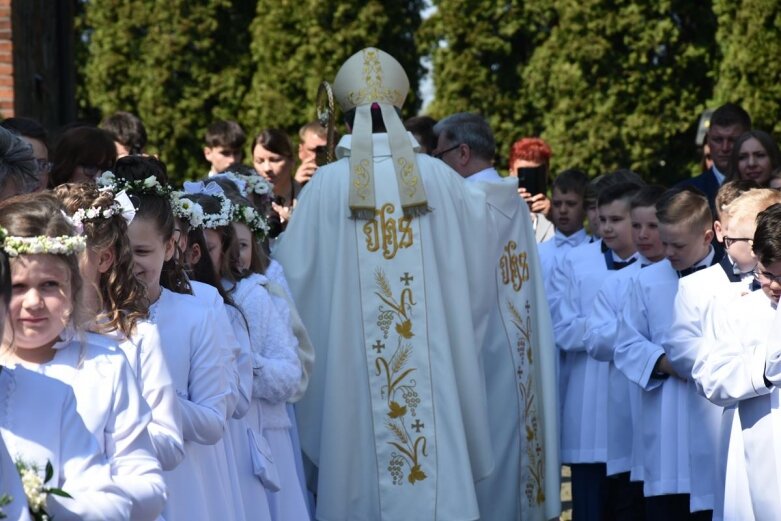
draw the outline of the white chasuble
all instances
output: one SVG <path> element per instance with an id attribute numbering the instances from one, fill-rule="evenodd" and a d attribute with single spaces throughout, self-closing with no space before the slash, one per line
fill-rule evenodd
<path id="1" fill-rule="evenodd" d="M 495 244 L 495 263 L 492 271 L 486 274 L 486 282 L 495 290 L 488 332 L 482 349 L 492 444 L 497 457 L 495 470 L 488 478 L 478 483 L 478 498 L 482 520 L 543 520 L 557 517 L 560 513 L 560 463 L 558 453 L 558 417 L 556 371 L 556 350 L 535 239 L 527 206 L 519 197 L 513 181 L 498 183 L 473 183 L 486 192 Z"/>
<path id="2" fill-rule="evenodd" d="M 294 300 L 315 348 L 315 361 L 307 392 L 295 406 L 302 449 L 317 471 L 317 502 L 315 518 L 325 521 L 394 521 L 401 518 L 429 521 L 467 521 L 480 519 L 474 483 L 489 474 L 493 467 L 480 348 L 488 317 L 490 293 L 484 279 L 495 259 L 488 256 L 490 224 L 484 195 L 465 186 L 464 180 L 440 161 L 417 153 L 416 159 L 431 212 L 411 220 L 403 218 L 393 162 L 385 133 L 372 135 L 376 210 L 373 220 L 351 220 L 348 206 L 350 135 L 343 137 L 337 149 L 338 161 L 320 168 L 301 193 L 296 210 L 274 249 L 274 257 L 283 265 Z"/>

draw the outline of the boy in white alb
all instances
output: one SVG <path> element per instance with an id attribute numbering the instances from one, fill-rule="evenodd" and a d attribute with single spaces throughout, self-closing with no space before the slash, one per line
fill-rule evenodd
<path id="1" fill-rule="evenodd" d="M 553 240 L 538 243 L 538 251 L 541 264 L 543 279 L 546 284 L 546 291 L 550 291 L 549 282 L 556 257 L 573 248 L 589 241 L 590 237 L 586 232 L 583 225 L 585 216 L 585 199 L 588 186 L 588 176 L 583 172 L 576 169 L 562 171 L 555 179 L 552 189 L 552 219 L 556 228 Z"/>
<path id="2" fill-rule="evenodd" d="M 689 514 L 690 474 L 689 468 L 688 405 L 685 380 L 672 368 L 663 346 L 673 320 L 673 306 L 679 279 L 714 263 L 714 251 L 710 244 L 713 236 L 711 211 L 706 197 L 696 189 L 679 188 L 667 191 L 657 205 L 660 235 L 667 258 L 641 271 L 630 287 L 626 305 L 619 324 L 614 360 L 616 367 L 644 390 L 641 397 L 641 414 L 635 427 L 642 435 L 644 493 L 646 497 L 646 518 L 655 520 L 710 519 L 710 515 Z"/>
<path id="3" fill-rule="evenodd" d="M 712 402 L 727 407 L 737 407 L 742 429 L 740 439 L 728 438 L 728 472 L 733 468 L 734 458 L 741 458 L 748 475 L 749 494 L 754 518 L 758 520 L 778 519 L 781 511 L 781 442 L 781 414 L 776 386 L 781 383 L 779 337 L 781 326 L 776 309 L 781 291 L 781 259 L 781 205 L 775 204 L 759 214 L 752 248 L 758 260 L 755 275 L 762 289 L 729 301 L 715 302 L 712 320 L 707 335 L 707 357 L 703 357 L 703 349 L 697 359 L 697 382 Z M 740 441 L 744 449 L 740 452 L 733 450 L 733 444 Z M 730 517 L 726 511 L 724 519 L 749 519 L 745 515 Z"/>
<path id="4" fill-rule="evenodd" d="M 686 378 L 688 382 L 690 458 L 691 474 L 701 476 L 691 483 L 691 511 L 714 510 L 721 518 L 722 502 L 724 452 L 719 449 L 720 432 L 729 432 L 732 426 L 732 411 L 712 404 L 699 393 L 692 377 L 694 365 L 699 352 L 708 347 L 703 340 L 704 325 L 709 319 L 708 312 L 714 299 L 729 301 L 736 296 L 750 292 L 754 284 L 753 270 L 757 264 L 749 243 L 754 235 L 757 214 L 772 204 L 781 202 L 781 193 L 768 189 L 753 189 L 729 201 L 730 196 L 740 193 L 734 181 L 723 185 L 717 196 L 717 201 L 725 253 L 719 263 L 681 280 L 675 301 L 673 325 L 664 347 L 676 372 Z"/>
<path id="5" fill-rule="evenodd" d="M 613 271 L 607 276 L 598 293 L 593 308 L 588 317 L 586 336 L 584 340 L 588 354 L 595 360 L 609 363 L 608 374 L 607 461 L 607 473 L 610 492 L 608 508 L 616 521 L 642 519 L 644 512 L 642 475 L 634 476 L 630 482 L 630 472 L 633 468 L 633 438 L 632 417 L 639 415 L 640 388 L 629 382 L 623 374 L 614 367 L 613 356 L 618 320 L 625 305 L 627 288 L 641 268 L 664 259 L 664 250 L 659 237 L 655 206 L 665 189 L 657 186 L 649 186 L 644 188 L 632 199 L 630 212 L 633 242 L 640 256 L 638 261 L 619 271 Z"/>
<path id="6" fill-rule="evenodd" d="M 608 363 L 595 360 L 588 356 L 584 342 L 588 315 L 596 293 L 610 271 L 620 269 L 637 261 L 638 257 L 632 238 L 630 219 L 630 202 L 640 189 L 636 183 L 620 183 L 605 189 L 599 194 L 598 203 L 602 242 L 590 243 L 571 250 L 561 259 L 560 268 L 571 275 L 565 290 L 561 295 L 557 320 L 554 324 L 555 343 L 564 354 L 561 374 L 566 376 L 565 391 L 562 398 L 561 445 L 562 462 L 571 466 L 572 473 L 573 516 L 577 519 L 600 520 L 607 514 L 608 492 L 606 477 L 607 445 L 607 407 Z"/>

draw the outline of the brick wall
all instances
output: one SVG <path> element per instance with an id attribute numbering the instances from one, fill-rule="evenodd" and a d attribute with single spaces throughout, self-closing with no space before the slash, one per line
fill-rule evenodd
<path id="1" fill-rule="evenodd" d="M 12 23 L 11 17 L 12 11 L 11 0 L 0 0 L 0 116 L 3 118 L 15 116 L 14 95 L 13 62 Z"/>

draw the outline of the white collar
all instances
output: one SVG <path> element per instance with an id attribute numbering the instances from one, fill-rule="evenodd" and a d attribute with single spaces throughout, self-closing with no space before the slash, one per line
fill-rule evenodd
<path id="1" fill-rule="evenodd" d="M 566 245 L 572 246 L 572 247 L 580 245 L 589 239 L 589 237 L 584 228 L 582 228 L 568 236 L 566 236 L 557 229 L 555 230 L 554 239 L 556 247 L 560 247 Z"/>
<path id="2" fill-rule="evenodd" d="M 372 153 L 373 157 L 391 157 L 391 152 L 387 133 L 376 133 L 372 135 Z M 352 143 L 352 134 L 347 134 L 342 137 L 336 147 L 336 155 L 337 159 L 341 159 L 345 157 L 349 157 Z M 414 152 L 420 152 L 420 146 L 411 133 L 407 132 L 409 138 Z"/>
<path id="3" fill-rule="evenodd" d="M 465 178 L 467 182 L 482 181 L 489 181 L 487 182 L 499 181 L 503 179 L 499 174 L 493 167 L 490 167 L 477 172 Z"/>

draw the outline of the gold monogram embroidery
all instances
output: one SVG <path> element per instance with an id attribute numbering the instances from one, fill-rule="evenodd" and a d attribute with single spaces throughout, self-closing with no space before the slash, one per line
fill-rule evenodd
<path id="1" fill-rule="evenodd" d="M 503 284 L 507 285 L 511 283 L 514 291 L 519 292 L 523 286 L 523 283 L 528 280 L 530 275 L 527 260 L 527 254 L 524 250 L 516 255 L 517 243 L 511 239 L 504 248 L 504 251 L 499 263 L 502 275 L 502 280 Z"/>
<path id="2" fill-rule="evenodd" d="M 381 386 L 380 391 L 387 404 L 387 418 L 385 425 L 395 440 L 388 443 L 396 449 L 392 452 L 387 468 L 395 485 L 402 485 L 406 467 L 408 469 L 406 480 L 413 485 L 418 481 L 424 480 L 428 477 L 421 468 L 420 459 L 428 456 L 426 436 L 419 433 L 426 427 L 419 417 L 413 422 L 411 418 L 415 417 L 421 400 L 416 388 L 417 383 L 413 376 L 417 368 L 409 367 L 413 346 L 407 340 L 414 337 L 413 324 L 409 314 L 415 303 L 412 289 L 408 285 L 414 278 L 406 273 L 401 279 L 405 286 L 400 293 L 400 300 L 396 300 L 388 280 L 382 269 L 378 268 L 375 272 L 375 282 L 378 289 L 375 293 L 383 303 L 378 306 L 378 318 L 377 323 L 383 332 L 383 339 L 379 339 L 369 348 L 376 351 L 375 364 L 375 376 L 380 377 Z M 395 321 L 396 347 L 389 359 L 381 354 L 386 345 L 383 341 L 391 335 L 390 324 Z"/>
<path id="3" fill-rule="evenodd" d="M 370 165 L 368 160 L 365 159 L 355 166 L 354 171 L 355 174 L 353 184 L 359 197 L 364 200 L 368 197 L 368 190 L 370 183 L 370 177 L 368 171 Z"/>
<path id="4" fill-rule="evenodd" d="M 409 198 L 413 198 L 417 191 L 420 179 L 419 176 L 415 175 L 414 168 L 414 164 L 405 158 L 401 158 L 398 160 L 399 170 L 399 176 L 406 191 Z"/>
<path id="5" fill-rule="evenodd" d="M 532 367 L 534 363 L 533 356 L 531 321 L 531 304 L 527 301 L 525 307 L 525 320 L 512 302 L 508 300 L 508 306 L 511 317 L 511 322 L 517 330 L 516 347 L 518 356 L 517 381 L 523 409 L 521 420 L 525 426 L 524 443 L 529 463 L 527 467 L 528 477 L 524 480 L 526 484 L 525 492 L 530 505 L 542 505 L 546 499 L 543 486 L 544 466 L 544 454 L 541 440 L 538 431 L 538 416 Z"/>
<path id="6" fill-rule="evenodd" d="M 363 229 L 366 239 L 366 247 L 369 252 L 375 252 L 382 248 L 383 257 L 389 260 L 394 258 L 400 248 L 407 248 L 412 246 L 414 238 L 410 217 L 403 217 L 397 220 L 391 217 L 396 208 L 392 203 L 387 203 L 378 210 L 374 210 L 376 217 L 364 224 Z"/>

